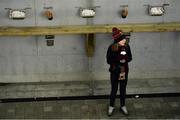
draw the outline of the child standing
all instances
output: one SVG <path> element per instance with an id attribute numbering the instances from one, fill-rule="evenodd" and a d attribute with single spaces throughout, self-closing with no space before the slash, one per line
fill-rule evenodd
<path id="1" fill-rule="evenodd" d="M 124 33 L 122 31 L 115 27 L 112 30 L 112 34 L 114 41 L 114 43 L 109 46 L 106 57 L 107 61 L 107 62 L 110 66 L 109 71 L 110 71 L 111 87 L 110 99 L 110 103 L 108 111 L 108 116 L 110 116 L 113 114 L 114 108 L 115 99 L 117 92 L 119 84 L 120 86 L 120 106 L 121 104 L 120 110 L 126 115 L 128 115 L 128 112 L 125 105 L 126 91 L 126 84 L 127 86 L 129 68 L 128 63 L 129 62 L 132 60 L 132 56 L 130 47 L 127 43 L 126 45 L 126 36 L 122 34 Z"/>

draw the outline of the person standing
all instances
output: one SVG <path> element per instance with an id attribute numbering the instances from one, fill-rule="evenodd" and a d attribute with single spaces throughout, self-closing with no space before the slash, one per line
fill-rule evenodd
<path id="1" fill-rule="evenodd" d="M 126 84 L 127 86 L 129 68 L 128 63 L 132 60 L 132 56 L 130 47 L 127 43 L 126 41 L 126 37 L 121 30 L 115 27 L 113 27 L 112 30 L 112 36 L 114 40 L 114 43 L 109 46 L 107 52 L 106 56 L 107 62 L 110 66 L 109 71 L 110 71 L 111 87 L 110 99 L 110 103 L 108 111 L 108 116 L 110 116 L 112 115 L 115 108 L 114 106 L 115 102 L 116 94 L 117 94 L 118 86 L 120 86 L 120 106 L 121 104 L 120 110 L 124 113 L 122 114 L 128 115 L 128 112 L 125 105 L 126 91 Z"/>

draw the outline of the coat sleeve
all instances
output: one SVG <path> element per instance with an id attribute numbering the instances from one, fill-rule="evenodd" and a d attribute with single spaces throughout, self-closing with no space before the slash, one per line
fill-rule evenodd
<path id="1" fill-rule="evenodd" d="M 128 61 L 129 63 L 132 59 L 132 55 L 131 50 L 129 45 L 127 45 L 128 57 Z"/>
<path id="2" fill-rule="evenodd" d="M 109 72 L 113 72 L 114 71 L 116 66 L 115 66 L 114 62 L 113 57 L 112 45 L 110 45 L 107 51 L 106 57 L 107 63 L 108 64 L 110 65 Z"/>
<path id="3" fill-rule="evenodd" d="M 107 64 L 112 64 L 112 53 L 111 44 L 108 48 L 107 52 L 106 57 Z"/>

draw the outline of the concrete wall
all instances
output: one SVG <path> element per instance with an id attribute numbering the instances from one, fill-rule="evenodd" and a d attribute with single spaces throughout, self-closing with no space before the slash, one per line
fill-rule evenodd
<path id="1" fill-rule="evenodd" d="M 107 48 L 112 41 L 111 34 L 96 34 L 95 56 L 91 58 L 87 58 L 85 50 L 85 35 L 56 35 L 54 41 L 54 46 L 47 46 L 45 36 L 30 36 L 20 37 L 16 36 L 14 37 L 6 36 L 0 37 L 0 82 L 5 83 L 30 82 L 39 82 L 70 81 L 76 81 L 109 80 L 108 66 L 105 59 Z M 160 0 L 156 1 L 152 0 L 91 0 L 25 0 L 12 0 L 14 1 L 0 0 L 0 26 L 45 26 L 68 25 L 104 24 L 114 24 L 137 23 L 150 23 L 175 22 L 180 21 L 179 10 L 180 12 L 180 0 Z M 163 32 L 161 33 L 131 33 L 130 44 L 133 56 L 133 60 L 130 64 L 130 79 L 159 78 L 169 78 L 180 77 L 180 32 Z M 26 20 L 12 20 L 8 18 L 7 10 L 3 8 L 24 8 L 29 7 L 33 8 L 27 11 L 28 14 Z M 78 7 L 85 7 L 90 5 L 95 6 L 101 6 L 97 11 L 95 18 L 87 20 L 78 16 Z M 147 7 L 143 4 L 157 5 L 161 5 L 164 3 L 168 3 L 171 5 L 166 7 L 166 14 L 163 16 L 148 16 L 147 11 Z M 52 6 L 54 11 L 54 19 L 50 22 L 42 15 L 43 7 Z M 126 19 L 122 19 L 118 13 L 121 9 L 120 5 L 129 5 L 129 14 Z"/>

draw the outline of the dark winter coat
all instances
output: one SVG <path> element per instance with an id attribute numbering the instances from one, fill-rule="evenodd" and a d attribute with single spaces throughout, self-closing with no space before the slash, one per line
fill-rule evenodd
<path id="1" fill-rule="evenodd" d="M 125 67 L 125 71 L 127 74 L 129 70 L 128 63 L 129 62 L 132 60 L 132 56 L 130 46 L 128 44 L 124 46 L 119 46 L 117 51 L 113 51 L 113 46 L 116 44 L 111 44 L 108 49 L 106 56 L 107 62 L 110 66 L 109 71 L 112 72 L 120 73 L 120 66 L 124 66 Z M 126 55 L 123 55 L 123 56 L 120 54 L 122 50 L 125 50 L 126 51 Z M 125 59 L 126 62 L 124 63 L 120 63 L 120 59 L 121 60 L 124 59 Z"/>

